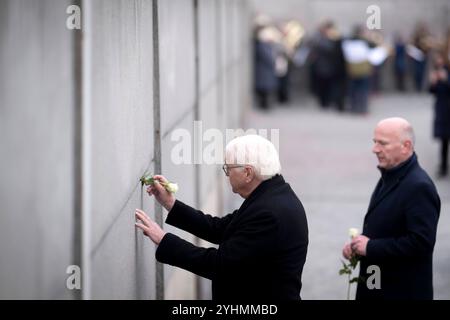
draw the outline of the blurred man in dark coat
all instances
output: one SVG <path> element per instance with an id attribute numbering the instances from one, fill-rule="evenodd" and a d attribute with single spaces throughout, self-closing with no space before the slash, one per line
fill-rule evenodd
<path id="1" fill-rule="evenodd" d="M 389 118 L 378 123 L 374 133 L 374 144 L 373 151 L 376 155 L 379 163 L 378 167 L 381 172 L 381 177 L 373 193 L 368 210 L 364 220 L 363 234 L 353 238 L 352 242 L 345 245 L 342 254 L 348 259 L 354 254 L 361 256 L 360 277 L 368 280 L 374 273 L 367 268 L 372 265 L 378 266 L 380 271 L 380 288 L 369 288 L 365 280 L 358 283 L 356 299 L 433 299 L 432 257 L 436 238 L 437 225 L 440 212 L 440 199 L 433 183 L 427 174 L 419 165 L 414 149 L 414 135 L 412 127 L 404 118 Z"/>
<path id="2" fill-rule="evenodd" d="M 430 84 L 429 91 L 435 96 L 434 109 L 433 136 L 440 140 L 441 145 L 440 160 L 438 175 L 442 178 L 448 174 L 448 149 L 450 138 L 450 67 L 445 63 L 444 56 L 441 52 L 436 52 L 434 59 L 434 67 L 430 75 Z"/>
<path id="3" fill-rule="evenodd" d="M 270 107 L 270 96 L 277 88 L 277 79 L 275 67 L 276 52 L 274 46 L 274 39 L 276 36 L 276 29 L 272 27 L 264 27 L 262 28 L 258 28 L 255 33 L 254 44 L 254 83 L 257 101 L 260 108 L 267 109 Z"/>
<path id="4" fill-rule="evenodd" d="M 342 40 L 333 22 L 331 21 L 326 21 L 319 27 L 319 32 L 313 42 L 311 53 L 311 58 L 312 69 L 314 74 L 313 78 L 315 82 L 314 87 L 316 91 L 320 106 L 323 108 L 327 108 L 334 103 L 339 111 L 344 111 L 344 103 L 346 88 L 346 64 L 342 48 Z"/>
<path id="5" fill-rule="evenodd" d="M 301 276 L 306 257 L 308 242 L 308 232 L 306 216 L 302 204 L 293 191 L 280 174 L 281 168 L 277 151 L 271 142 L 257 135 L 249 135 L 234 139 L 227 145 L 224 169 L 233 191 L 246 199 L 239 209 L 223 217 L 213 217 L 194 209 L 178 200 L 158 183 L 148 189 L 169 212 L 166 223 L 176 226 L 212 243 L 219 245 L 217 249 L 197 247 L 173 234 L 166 233 L 141 210 L 137 210 L 137 218 L 143 222 L 137 225 L 158 245 L 156 256 L 158 261 L 180 267 L 201 276 L 212 280 L 212 297 L 216 300 L 237 300 L 241 301 L 264 300 L 300 300 Z M 161 176 L 154 176 L 161 181 L 167 181 Z"/>

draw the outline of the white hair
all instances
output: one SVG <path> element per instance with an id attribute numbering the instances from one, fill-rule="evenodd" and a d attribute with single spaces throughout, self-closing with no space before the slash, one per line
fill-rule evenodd
<path id="1" fill-rule="evenodd" d="M 258 135 L 246 135 L 235 138 L 228 143 L 226 147 L 226 160 L 227 164 L 250 165 L 255 169 L 257 177 L 263 180 L 266 180 L 281 172 L 281 167 L 278 152 L 272 142 Z"/>

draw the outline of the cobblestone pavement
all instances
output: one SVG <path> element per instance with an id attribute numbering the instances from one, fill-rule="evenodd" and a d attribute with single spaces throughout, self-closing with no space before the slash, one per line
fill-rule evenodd
<path id="1" fill-rule="evenodd" d="M 442 207 L 434 258 L 434 286 L 436 299 L 450 299 L 450 178 L 440 180 L 436 178 L 439 149 L 438 142 L 432 139 L 432 98 L 426 94 L 402 94 L 386 94 L 372 98 L 369 116 L 357 116 L 346 113 L 341 114 L 333 110 L 321 111 L 312 98 L 302 98 L 287 106 L 276 106 L 267 112 L 251 109 L 246 116 L 246 128 L 265 129 L 279 128 L 279 144 L 283 175 L 297 193 L 306 210 L 309 224 L 310 243 L 303 275 L 302 299 L 346 299 L 347 286 L 346 277 L 337 275 L 341 265 L 341 248 L 348 239 L 348 228 L 353 227 L 361 228 L 364 215 L 366 211 L 371 193 L 379 177 L 375 156 L 371 153 L 373 128 L 380 119 L 392 116 L 403 116 L 411 122 L 416 132 L 416 150 L 419 161 L 435 182 L 442 200 Z"/>

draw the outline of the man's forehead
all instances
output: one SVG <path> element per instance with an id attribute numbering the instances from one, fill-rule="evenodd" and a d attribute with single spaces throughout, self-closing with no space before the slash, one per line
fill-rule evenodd
<path id="1" fill-rule="evenodd" d="M 374 135 L 373 140 L 375 141 L 379 141 L 388 142 L 395 141 L 400 139 L 400 134 L 398 130 L 390 130 L 389 128 L 383 127 L 377 127 L 374 132 Z"/>

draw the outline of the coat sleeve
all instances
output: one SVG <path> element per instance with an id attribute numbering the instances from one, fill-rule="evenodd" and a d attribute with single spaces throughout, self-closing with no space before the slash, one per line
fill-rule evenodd
<path id="1" fill-rule="evenodd" d="M 272 252 L 276 245 L 276 241 L 278 225 L 272 213 L 264 213 L 244 224 L 228 239 L 220 244 L 219 248 L 204 248 L 198 247 L 170 233 L 166 233 L 159 245 L 156 251 L 156 258 L 158 261 L 182 268 L 189 271 L 206 278 L 212 279 L 224 270 L 237 269 L 245 265 L 247 261 L 254 261 L 257 257 L 262 257 Z"/>
<path id="2" fill-rule="evenodd" d="M 372 239 L 368 241 L 366 253 L 368 258 L 380 260 L 399 258 L 417 257 L 429 255 L 433 252 L 436 236 L 437 226 L 440 209 L 440 200 L 434 188 L 428 184 L 423 183 L 415 187 L 408 197 L 408 202 L 405 207 L 406 231 L 406 235 L 398 238 L 390 238 Z"/>
<path id="3" fill-rule="evenodd" d="M 169 213 L 165 223 L 167 223 L 181 229 L 193 234 L 198 237 L 212 243 L 217 244 L 221 242 L 225 230 L 231 221 L 233 216 L 236 211 L 223 217 L 216 217 L 206 214 L 187 205 L 180 201 L 176 200 L 175 204 Z"/>

